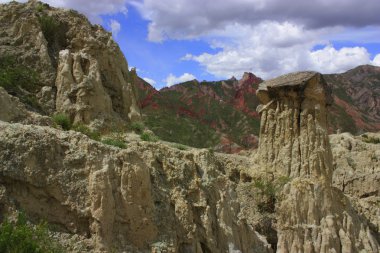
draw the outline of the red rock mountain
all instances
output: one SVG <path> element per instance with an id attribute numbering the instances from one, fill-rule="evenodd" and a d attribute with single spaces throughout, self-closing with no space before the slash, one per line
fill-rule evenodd
<path id="1" fill-rule="evenodd" d="M 194 80 L 164 88 L 158 91 L 142 79 L 138 79 L 139 105 L 144 116 L 144 121 L 147 126 L 158 135 L 161 139 L 197 147 L 212 147 L 221 152 L 234 153 L 244 149 L 257 148 L 257 138 L 259 127 L 259 116 L 256 110 L 258 103 L 255 91 L 263 80 L 251 73 L 244 73 L 242 79 L 238 80 L 234 77 L 228 80 L 212 82 Z M 334 103 L 332 107 L 330 120 L 332 124 L 330 132 L 342 131 L 356 134 L 366 131 L 380 131 L 380 67 L 366 65 L 358 67 L 341 74 L 323 75 L 333 90 Z"/>

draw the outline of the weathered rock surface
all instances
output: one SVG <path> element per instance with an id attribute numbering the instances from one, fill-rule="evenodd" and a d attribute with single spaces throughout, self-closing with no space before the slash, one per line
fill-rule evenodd
<path id="1" fill-rule="evenodd" d="M 46 127 L 30 126 L 0 122 L 0 182 L 1 186 L 0 211 L 2 215 L 21 208 L 31 217 L 42 218 L 55 225 L 60 233 L 76 234 L 82 248 L 76 247 L 79 252 L 88 251 L 167 252 L 273 252 L 263 236 L 256 232 L 248 220 L 253 219 L 252 211 L 245 210 L 250 203 L 254 203 L 252 196 L 248 194 L 252 189 L 242 193 L 240 174 L 248 174 L 249 162 L 247 158 L 235 156 L 219 158 L 206 150 L 196 150 L 182 151 L 160 144 L 140 143 L 130 143 L 126 150 L 115 148 L 90 140 L 86 136 L 72 131 L 66 132 Z M 72 246 L 68 246 L 69 251 L 75 251 Z"/>
<path id="2" fill-rule="evenodd" d="M 27 66 L 39 74 L 40 90 L 36 95 L 39 99 L 40 104 L 46 113 L 63 112 L 67 113 L 73 121 L 88 124 L 96 120 L 105 124 L 111 119 L 117 123 L 138 119 L 140 115 L 136 102 L 136 92 L 133 82 L 136 74 L 128 71 L 128 65 L 121 51 L 112 38 L 111 34 L 99 26 L 94 26 L 82 15 L 70 10 L 56 9 L 42 3 L 32 0 L 25 4 L 21 4 L 16 2 L 0 5 L 0 56 L 14 56 L 20 64 Z"/>
<path id="3" fill-rule="evenodd" d="M 342 192 L 332 187 L 333 163 L 331 150 L 327 133 L 328 126 L 327 115 L 327 107 L 332 103 L 331 93 L 321 74 L 313 72 L 302 72 L 285 75 L 261 84 L 258 90 L 257 94 L 261 104 L 258 109 L 261 114 L 261 124 L 259 148 L 257 152 L 257 160 L 261 169 L 277 176 L 287 176 L 290 180 L 280 194 L 276 208 L 277 230 L 278 235 L 277 252 L 379 252 L 378 234 L 371 230 L 367 219 L 356 212 L 349 200 Z"/>
<path id="4" fill-rule="evenodd" d="M 0 120 L 10 122 L 20 122 L 25 124 L 48 125 L 52 125 L 51 119 L 48 117 L 39 115 L 39 114 L 29 111 L 27 109 L 24 104 L 20 102 L 18 98 L 10 95 L 1 87 L 0 88 Z"/>
<path id="5" fill-rule="evenodd" d="M 373 140 L 380 140 L 380 133 L 369 133 L 355 137 L 348 133 L 336 134 L 330 136 L 330 141 L 332 146 L 332 150 L 334 158 L 334 162 L 333 185 L 339 189 L 347 195 L 353 203 L 355 209 L 367 219 L 370 221 L 370 226 L 380 237 L 380 142 L 372 143 L 368 141 L 368 137 Z"/>
<path id="6" fill-rule="evenodd" d="M 321 75 L 311 72 L 299 75 L 295 74 L 287 76 L 290 85 L 282 85 L 281 78 L 259 88 L 258 96 L 264 104 L 259 107 L 262 119 L 260 146 L 253 158 L 234 155 L 213 154 L 206 150 L 192 149 L 181 151 L 163 144 L 131 141 L 125 150 L 102 144 L 74 131 L 67 132 L 47 127 L 0 122 L 0 218 L 23 209 L 34 222 L 42 218 L 55 225 L 54 234 L 70 252 L 252 252 L 379 252 L 379 173 L 378 144 L 364 142 L 364 137 L 355 137 L 347 134 L 331 135 L 332 153 L 327 134 L 326 107 L 330 102 L 329 92 Z M 8 121 L 33 118 L 18 100 L 0 89 L 0 94 L 8 109 L 1 111 L 0 116 Z M 261 182 L 274 181 L 287 177 L 284 188 L 277 188 L 276 197 Z"/>

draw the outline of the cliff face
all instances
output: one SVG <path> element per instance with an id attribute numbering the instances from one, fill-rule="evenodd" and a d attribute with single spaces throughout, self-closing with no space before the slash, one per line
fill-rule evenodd
<path id="1" fill-rule="evenodd" d="M 207 150 L 191 149 L 182 151 L 162 143 L 130 142 L 125 150 L 102 144 L 74 131 L 63 131 L 47 127 L 0 122 L 0 217 L 11 215 L 18 210 L 23 210 L 32 221 L 43 219 L 54 225 L 52 232 L 69 252 L 199 252 L 327 252 L 331 250 L 338 252 L 378 252 L 379 224 L 379 144 L 375 144 L 380 136 L 375 134 L 361 137 L 353 137 L 347 134 L 332 135 L 332 153 L 326 133 L 326 104 L 328 100 L 321 77 L 317 74 L 308 74 L 304 88 L 294 87 L 274 87 L 274 91 L 267 88 L 269 95 L 259 96 L 264 105 L 261 109 L 263 124 L 260 146 L 255 157 L 247 157 L 235 155 L 215 154 Z M 21 114 L 15 114 L 20 121 L 30 124 L 41 117 L 16 106 L 23 106 L 18 100 L 5 93 Z"/>
<path id="2" fill-rule="evenodd" d="M 302 72 L 285 75 L 261 84 L 257 94 L 261 103 L 258 109 L 261 115 L 260 143 L 257 153 L 257 160 L 260 167 L 267 173 L 273 173 L 274 177 L 284 176 L 289 177 L 289 181 L 282 190 L 276 208 L 277 230 L 278 235 L 277 252 L 379 252 L 378 229 L 372 231 L 368 221 L 352 207 L 349 199 L 340 191 L 332 187 L 333 169 L 333 159 L 328 137 L 327 107 L 332 103 L 331 91 L 321 74 L 313 72 Z"/>
<path id="3" fill-rule="evenodd" d="M 196 150 L 182 151 L 160 144 L 138 143 L 130 143 L 125 150 L 110 147 L 91 140 L 81 134 L 73 132 L 65 132 L 45 127 L 30 126 L 0 122 L 0 150 L 1 215 L 8 214 L 18 209 L 22 209 L 33 219 L 43 218 L 55 225 L 56 231 L 69 251 L 97 251 L 111 252 L 112 250 L 134 252 L 273 252 L 264 238 L 246 221 L 253 218 L 252 211 L 241 212 L 246 203 L 255 203 L 251 195 L 241 191 L 240 173 L 247 174 L 248 162 L 244 157 L 218 157 L 206 150 Z M 65 241 L 67 234 L 71 239 Z"/>
<path id="4" fill-rule="evenodd" d="M 52 8 L 47 5 L 34 1 L 29 1 L 26 5 L 14 2 L 0 6 L 0 30 L 2 31 L 0 43 L 0 61 L 7 62 L 3 59 L 13 59 L 16 65 L 20 65 L 36 74 L 36 86 L 31 95 L 37 98 L 34 102 L 31 109 L 50 115 L 56 112 L 62 112 L 68 114 L 74 123 L 79 123 L 105 125 L 110 118 L 116 123 L 128 122 L 139 118 L 139 110 L 136 104 L 136 91 L 133 83 L 136 73 L 129 73 L 127 63 L 117 44 L 113 40 L 111 35 L 99 26 L 92 26 L 85 17 L 73 11 Z M 17 82 L 14 86 L 20 85 Z"/>
<path id="5" fill-rule="evenodd" d="M 127 63 L 108 32 L 97 26 L 91 26 L 84 17 L 74 12 L 54 9 L 31 0 L 28 4 L 11 3 L 0 7 L 0 26 L 2 33 L 0 40 L 0 72 L 5 69 L 26 75 L 39 73 L 38 78 L 18 79 L 15 87 L 11 81 L 0 90 L 0 221 L 22 210 L 33 224 L 43 218 L 51 225 L 51 232 L 68 252 L 158 252 L 188 253 L 231 252 L 237 253 L 310 252 L 379 252 L 380 182 L 380 135 L 372 133 L 355 137 L 346 133 L 328 136 L 328 111 L 334 100 L 330 89 L 323 76 L 314 72 L 294 73 L 257 85 L 262 81 L 247 73 L 241 81 L 234 79 L 218 83 L 203 83 L 191 82 L 158 92 L 141 82 L 133 71 L 129 73 Z M 108 123 L 121 124 L 138 118 L 134 85 L 140 85 L 146 94 L 145 106 L 157 110 L 162 106 L 171 107 L 173 113 L 166 114 L 165 122 L 176 122 L 180 115 L 197 118 L 198 112 L 213 128 L 226 130 L 225 143 L 241 137 L 236 126 L 248 133 L 255 128 L 260 134 L 259 147 L 252 156 L 226 155 L 203 149 L 180 150 L 165 142 L 151 143 L 130 139 L 125 149 L 103 144 L 77 132 L 54 129 L 50 118 L 39 113 L 66 112 L 74 122 L 102 127 Z M 208 140 L 213 132 L 205 128 L 190 129 L 194 140 L 201 134 Z M 369 112 L 376 119 L 376 103 L 370 103 Z M 21 86 L 26 80 L 33 80 L 33 86 Z M 253 117 L 254 121 L 250 121 L 236 112 Z M 181 108 L 169 104 L 174 101 L 181 102 Z M 161 124 L 160 115 L 151 118 Z M 208 102 L 207 111 L 199 105 Z M 259 112 L 252 112 L 260 101 Z M 261 128 L 256 121 L 261 116 Z"/>

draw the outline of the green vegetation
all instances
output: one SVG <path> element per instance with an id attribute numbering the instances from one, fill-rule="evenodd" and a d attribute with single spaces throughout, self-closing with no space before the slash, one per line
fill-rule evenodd
<path id="1" fill-rule="evenodd" d="M 101 142 L 108 145 L 114 146 L 120 148 L 126 148 L 126 144 L 122 139 L 116 138 L 106 138 L 101 141 Z"/>
<path id="2" fill-rule="evenodd" d="M 12 222 L 6 218 L 0 226 L 0 252 L 5 253 L 57 253 L 64 252 L 61 246 L 55 242 L 49 234 L 48 228 L 46 222 L 42 222 L 35 226 L 28 224 L 26 217 L 23 213 L 19 213 L 18 217 L 16 222 Z"/>
<path id="3" fill-rule="evenodd" d="M 72 129 L 73 130 L 81 133 L 84 134 L 90 138 L 94 140 L 99 141 L 101 137 L 101 134 L 97 131 L 91 130 L 90 128 L 83 124 L 77 124 L 73 126 Z"/>
<path id="4" fill-rule="evenodd" d="M 43 34 L 45 38 L 48 43 L 48 52 L 51 59 L 55 67 L 58 63 L 57 60 L 57 56 L 59 51 L 67 47 L 66 33 L 68 30 L 67 24 L 61 22 L 53 16 L 49 16 L 41 10 L 39 17 L 39 21 Z"/>
<path id="5" fill-rule="evenodd" d="M 216 131 L 211 128 L 207 125 L 202 123 L 195 119 L 187 117 L 181 116 L 177 116 L 174 111 L 168 111 L 163 112 L 159 111 L 152 111 L 147 113 L 147 117 L 145 119 L 145 123 L 160 139 L 171 142 L 180 143 L 189 146 L 201 148 L 205 148 L 213 146 L 217 144 L 219 140 L 219 136 Z"/>
<path id="6" fill-rule="evenodd" d="M 333 94 L 334 94 L 339 98 L 347 102 L 352 105 L 354 105 L 355 104 L 351 97 L 351 96 L 348 95 L 345 88 L 343 87 L 338 87 L 334 89 L 333 90 Z"/>
<path id="7" fill-rule="evenodd" d="M 57 30 L 58 30 L 60 25 L 59 22 L 56 21 L 54 17 L 44 14 L 44 15 L 39 16 L 39 20 L 43 34 L 46 39 L 48 42 L 49 43 L 53 43 L 57 38 L 58 40 L 57 35 L 58 35 Z"/>
<path id="8" fill-rule="evenodd" d="M 283 176 L 278 178 L 273 181 L 259 179 L 255 179 L 252 183 L 252 186 L 258 190 L 260 196 L 260 200 L 258 204 L 258 208 L 259 212 L 263 213 L 265 212 L 269 213 L 273 213 L 275 210 L 275 206 L 277 198 L 277 194 L 281 191 L 284 185 L 290 181 L 290 177 L 288 177 Z"/>
<path id="9" fill-rule="evenodd" d="M 134 122 L 131 124 L 131 128 L 135 133 L 139 134 L 143 133 L 143 132 L 145 128 L 144 124 L 141 122 Z"/>
<path id="10" fill-rule="evenodd" d="M 362 136 L 362 140 L 367 143 L 378 144 L 380 143 L 380 139 L 379 137 L 371 136 L 366 135 L 368 134 L 363 134 Z"/>
<path id="11" fill-rule="evenodd" d="M 335 104 L 333 104 L 332 109 L 332 114 L 329 118 L 332 126 L 334 126 L 334 129 L 339 129 L 343 132 L 346 132 L 357 133 L 358 130 L 355 123 L 354 119 L 347 113 L 345 109 Z"/>
<path id="12" fill-rule="evenodd" d="M 146 131 L 142 133 L 141 136 L 140 136 L 143 141 L 156 142 L 160 139 L 155 135 L 152 133 Z"/>
<path id="13" fill-rule="evenodd" d="M 35 9 L 36 9 L 37 12 L 42 12 L 46 10 L 47 8 L 48 10 L 49 5 L 47 4 L 42 3 L 38 3 L 38 4 Z"/>
<path id="14" fill-rule="evenodd" d="M 64 130 L 70 130 L 72 126 L 72 124 L 69 118 L 66 114 L 62 113 L 58 113 L 52 116 L 53 121 L 56 125 L 61 127 Z"/>
<path id="15" fill-rule="evenodd" d="M 7 55 L 0 57 L 0 86 L 4 88 L 11 95 L 19 97 L 22 102 L 28 105 L 37 110 L 42 110 L 34 94 L 39 90 L 39 77 L 37 73 L 31 69 L 17 62 L 16 57 Z"/>

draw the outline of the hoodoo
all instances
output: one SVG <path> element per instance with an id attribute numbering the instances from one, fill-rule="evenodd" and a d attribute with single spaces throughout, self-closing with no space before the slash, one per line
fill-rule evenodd
<path id="1" fill-rule="evenodd" d="M 261 104 L 258 108 L 261 118 L 260 141 L 257 159 L 261 168 L 275 175 L 289 177 L 290 181 L 283 189 L 276 208 L 278 238 L 277 252 L 379 252 L 379 245 L 363 218 L 354 211 L 346 197 L 339 191 L 332 187 L 332 175 L 333 171 L 332 154 L 328 137 L 328 130 L 327 109 L 331 102 L 331 92 L 322 75 L 315 72 L 299 72 L 285 75 L 261 84 L 257 92 Z"/>

